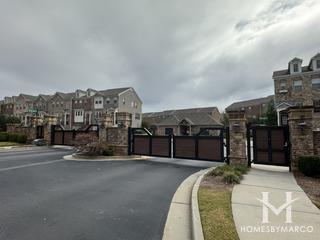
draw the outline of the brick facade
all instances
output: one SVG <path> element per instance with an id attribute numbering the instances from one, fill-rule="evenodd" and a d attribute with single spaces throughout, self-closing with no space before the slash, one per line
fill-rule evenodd
<path id="1" fill-rule="evenodd" d="M 247 159 L 246 148 L 246 135 L 247 131 L 246 126 L 247 121 L 246 123 L 245 113 L 243 112 L 228 112 L 229 119 L 230 133 L 230 153 L 229 158 L 230 164 L 236 164 L 247 165 L 248 161 Z"/>

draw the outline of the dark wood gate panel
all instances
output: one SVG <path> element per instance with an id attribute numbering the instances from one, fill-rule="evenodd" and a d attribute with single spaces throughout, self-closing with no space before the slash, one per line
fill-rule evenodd
<path id="1" fill-rule="evenodd" d="M 253 159 L 251 160 L 250 138 L 248 138 L 248 146 L 249 166 L 251 161 L 256 164 L 276 165 L 281 166 L 290 166 L 289 147 L 289 135 L 287 127 L 277 126 L 250 126 L 248 134 L 252 134 L 253 154 Z"/>
<path id="2" fill-rule="evenodd" d="M 44 137 L 44 127 L 42 126 L 37 126 L 36 129 L 36 139 L 43 139 Z"/>
<path id="3" fill-rule="evenodd" d="M 224 153 L 224 147 L 223 136 L 221 133 L 220 136 L 174 136 L 173 153 L 173 157 L 176 158 L 194 159 L 214 161 L 219 161 L 223 162 L 225 160 Z"/>
<path id="4" fill-rule="evenodd" d="M 162 136 L 142 135 L 133 135 L 133 147 L 132 152 L 133 154 L 144 155 L 156 156 L 163 157 L 170 157 L 171 155 L 171 137 L 169 136 Z"/>
<path id="5" fill-rule="evenodd" d="M 150 149 L 150 137 L 147 135 L 133 135 L 133 154 L 144 155 L 149 155 L 151 154 Z"/>
<path id="6" fill-rule="evenodd" d="M 223 161 L 224 159 L 224 150 L 223 141 L 224 140 L 219 137 L 199 137 L 198 142 L 198 158 L 200 159 L 218 161 Z"/>
<path id="7" fill-rule="evenodd" d="M 167 157 L 171 157 L 171 136 L 150 136 L 151 138 L 151 154 L 152 156 Z"/>
<path id="8" fill-rule="evenodd" d="M 173 141 L 173 147 L 174 151 L 173 152 L 173 156 L 174 158 L 178 158 L 195 159 L 196 157 L 196 141 L 195 137 L 185 136 L 174 136 Z"/>
<path id="9" fill-rule="evenodd" d="M 56 145 L 62 145 L 63 143 L 63 132 L 62 130 L 59 130 L 55 131 L 54 135 L 54 139 L 53 144 Z"/>

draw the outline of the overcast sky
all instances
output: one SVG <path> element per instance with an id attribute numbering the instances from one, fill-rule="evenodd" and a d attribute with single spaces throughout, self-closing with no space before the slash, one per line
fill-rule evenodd
<path id="1" fill-rule="evenodd" d="M 320 51 L 320 0 L 284 0 L 278 1 L 264 0 L 158 0 L 116 0 L 112 1 L 104 0 L 0 0 L 0 99 L 7 95 L 16 95 L 21 92 L 34 95 L 91 88 L 100 90 L 110 88 L 130 86 L 134 87 L 144 102 L 144 111 L 153 111 L 186 107 L 217 106 L 221 110 L 234 101 L 262 97 L 273 93 L 272 71 L 286 68 L 289 60 L 296 56 L 302 58 L 307 66 L 311 57 Z"/>

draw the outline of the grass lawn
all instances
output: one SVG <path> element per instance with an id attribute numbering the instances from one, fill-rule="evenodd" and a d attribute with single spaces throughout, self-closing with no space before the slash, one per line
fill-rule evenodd
<path id="1" fill-rule="evenodd" d="M 209 181 L 205 179 L 199 190 L 198 197 L 199 195 L 199 207 L 204 234 L 205 240 L 234 240 L 239 239 L 237 234 L 236 229 L 233 218 L 231 204 L 231 198 L 232 188 L 220 186 L 208 186 L 205 182 Z"/>
<path id="2" fill-rule="evenodd" d="M 12 142 L 0 142 L 0 147 L 16 146 L 20 146 L 21 144 L 16 143 Z"/>
<path id="3" fill-rule="evenodd" d="M 234 184 L 239 183 L 243 176 L 248 170 L 246 167 L 240 166 L 234 167 L 236 166 L 223 165 L 225 166 L 218 167 L 206 175 L 203 179 L 200 186 L 198 194 L 199 209 L 203 230 L 205 240 L 237 240 L 239 239 L 233 218 L 231 200 L 232 191 Z"/>
<path id="4" fill-rule="evenodd" d="M 296 180 L 298 184 L 304 191 L 316 206 L 320 209 L 320 178 L 310 177 L 306 176 L 300 172 L 294 172 L 294 175 Z"/>

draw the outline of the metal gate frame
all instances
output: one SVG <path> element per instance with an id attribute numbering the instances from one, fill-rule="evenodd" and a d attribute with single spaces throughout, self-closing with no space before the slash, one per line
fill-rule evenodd
<path id="1" fill-rule="evenodd" d="M 290 147 L 291 146 L 289 138 L 289 130 L 288 126 L 277 126 L 255 125 L 247 125 L 247 150 L 248 162 L 248 166 L 251 167 L 251 163 L 258 164 L 269 165 L 280 166 L 284 166 L 289 167 L 290 172 L 291 170 Z M 256 133 L 257 129 L 263 129 L 267 131 L 268 137 L 268 149 L 266 149 L 267 154 L 268 152 L 268 162 L 259 163 L 259 162 L 257 158 L 257 154 L 259 150 L 257 147 L 256 143 L 257 139 Z M 273 129 L 280 129 L 283 131 L 285 143 L 282 150 L 276 150 L 272 148 L 271 133 Z M 272 162 L 272 153 L 274 153 L 275 152 L 281 152 L 284 154 L 285 158 L 285 164 Z M 252 157 L 251 153 L 251 137 L 252 139 L 253 155 Z M 265 149 L 259 149 L 261 150 L 259 151 L 264 151 Z"/>
<path id="2" fill-rule="evenodd" d="M 143 128 L 129 128 L 128 133 L 128 153 L 129 155 L 133 154 L 146 155 L 160 157 L 176 158 L 189 159 L 199 160 L 210 161 L 224 162 L 229 163 L 229 156 L 230 152 L 229 143 L 230 142 L 229 135 L 229 128 L 217 127 L 213 127 L 211 128 L 205 128 L 200 131 L 197 135 L 193 136 L 179 136 L 171 135 L 155 136 L 150 133 L 147 129 Z M 216 159 L 202 158 L 199 157 L 199 139 L 215 139 L 220 140 L 220 159 Z M 181 157 L 177 156 L 176 151 L 176 140 L 182 138 L 191 139 L 195 141 L 195 157 Z M 159 155 L 153 153 L 153 141 L 158 138 L 168 139 L 168 155 Z M 146 138 L 148 142 L 147 146 L 148 150 L 143 153 L 135 151 L 135 144 L 136 138 Z M 201 136 L 202 133 L 207 130 L 219 130 L 220 132 L 219 136 Z M 135 133 L 139 131 L 144 134 L 137 135 Z M 224 149 L 226 146 L 226 158 L 224 155 Z M 227 140 L 224 143 L 224 137 Z"/>

